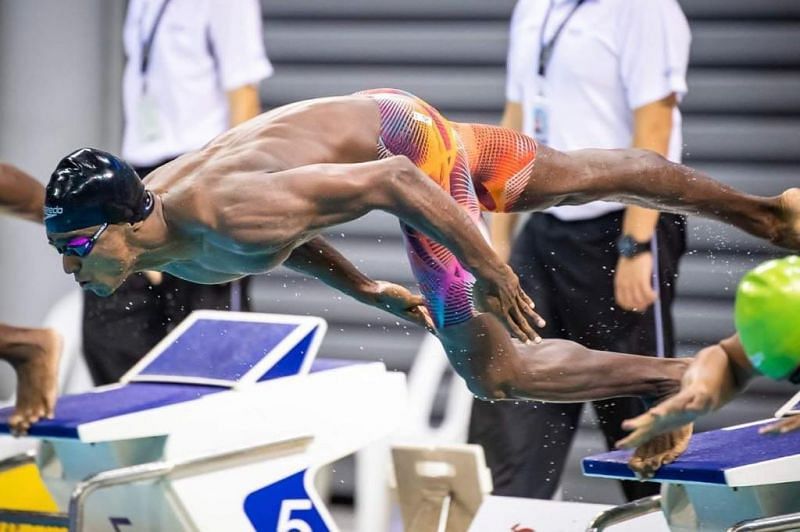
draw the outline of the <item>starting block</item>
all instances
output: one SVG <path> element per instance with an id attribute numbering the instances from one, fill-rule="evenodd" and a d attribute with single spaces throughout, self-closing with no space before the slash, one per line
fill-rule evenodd
<path id="1" fill-rule="evenodd" d="M 392 432 L 406 405 L 405 375 L 386 371 L 384 364 L 315 360 L 327 324 L 321 318 L 267 314 L 197 311 L 188 317 L 117 383 L 58 400 L 55 418 L 34 424 L 28 434 L 44 442 L 35 464 L 41 486 L 37 506 L 7 505 L 9 476 L 32 464 L 18 457 L 0 465 L 0 522 L 67 527 L 71 530 L 193 530 L 200 531 L 243 530 L 324 531 L 337 529 L 313 485 L 316 470 Z M 0 410 L 0 432 L 9 432 L 7 421 L 11 409 Z"/>
<path id="2" fill-rule="evenodd" d="M 663 466 L 651 480 L 662 483 L 662 495 L 612 509 L 598 518 L 591 530 L 600 530 L 614 523 L 643 514 L 643 509 L 654 511 L 661 510 L 671 530 L 800 530 L 800 499 L 800 431 L 779 435 L 761 435 L 757 429 L 769 420 L 697 434 L 693 437 L 686 452 L 673 463 Z M 621 479 L 636 479 L 627 464 L 631 451 L 615 451 L 583 459 L 582 467 L 585 475 Z M 768 524 L 784 528 L 760 528 Z"/>

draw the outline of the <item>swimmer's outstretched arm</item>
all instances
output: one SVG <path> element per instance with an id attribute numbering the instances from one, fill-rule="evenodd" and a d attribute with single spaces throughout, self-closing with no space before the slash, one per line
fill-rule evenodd
<path id="1" fill-rule="evenodd" d="M 284 263 L 286 267 L 316 278 L 328 285 L 360 302 L 382 309 L 404 319 L 425 327 L 432 328 L 433 324 L 424 306 L 423 296 L 413 294 L 404 287 L 382 281 L 375 281 L 362 273 L 324 239 L 318 236 L 293 250 L 291 254 Z"/>
<path id="2" fill-rule="evenodd" d="M 633 432 L 616 444 L 618 448 L 633 448 L 644 444 L 660 434 L 671 431 L 692 422 L 703 415 L 720 408 L 731 400 L 746 387 L 751 378 L 755 375 L 755 371 L 747 359 L 739 338 L 735 335 L 702 350 L 695 356 L 689 368 L 682 379 L 680 391 L 675 395 L 655 406 L 640 416 L 624 421 L 622 427 Z"/>
<path id="3" fill-rule="evenodd" d="M 592 149 L 561 152 L 540 144 L 532 174 L 522 194 L 511 210 L 518 211 L 534 210 L 553 205 L 578 204 L 600 199 L 619 201 L 648 208 L 690 215 L 701 215 L 734 225 L 752 234 L 789 249 L 800 250 L 800 188 L 789 189 L 779 196 L 765 197 L 746 194 L 714 180 L 707 175 L 684 165 L 673 163 L 652 151 L 633 149 L 606 150 Z"/>
<path id="4" fill-rule="evenodd" d="M 352 164 L 319 164 L 268 174 L 268 184 L 256 174 L 249 183 L 230 185 L 237 187 L 236 196 L 237 212 L 229 215 L 251 220 L 243 230 L 235 229 L 238 240 L 271 243 L 277 238 L 292 238 L 358 218 L 373 210 L 385 210 L 448 248 L 477 279 L 476 286 L 504 324 L 522 341 L 536 340 L 538 336 L 528 322 L 539 323 L 541 319 L 533 310 L 533 303 L 521 288 L 517 277 L 511 269 L 499 259 L 464 209 L 405 157 L 391 157 L 383 160 Z M 280 225 L 279 233 L 274 233 L 276 225 Z"/>
<path id="5" fill-rule="evenodd" d="M 9 164 L 0 163 L 0 212 L 5 211 L 31 221 L 42 223 L 43 219 L 43 209 L 45 193 L 44 188 L 36 179 L 19 169 Z"/>

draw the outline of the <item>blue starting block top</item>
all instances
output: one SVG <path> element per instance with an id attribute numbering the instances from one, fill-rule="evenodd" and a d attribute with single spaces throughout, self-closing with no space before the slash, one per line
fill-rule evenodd
<path id="1" fill-rule="evenodd" d="M 169 382 L 232 387 L 277 377 L 308 372 L 327 328 L 322 318 L 284 315 L 211 311 L 195 311 L 170 333 L 122 378 L 121 382 Z"/>
<path id="2" fill-rule="evenodd" d="M 348 361 L 315 359 L 327 326 L 323 319 L 315 317 L 209 311 L 195 311 L 156 346 L 115 385 L 103 387 L 85 393 L 61 397 L 57 404 L 54 419 L 39 421 L 29 431 L 30 436 L 65 438 L 79 438 L 79 427 L 90 423 L 200 399 L 204 396 L 276 378 L 332 369 L 352 363 Z M 9 433 L 7 420 L 14 408 L 0 409 L 0 433 Z"/>
<path id="3" fill-rule="evenodd" d="M 759 485 L 781 482 L 800 481 L 800 431 L 781 435 L 763 435 L 758 433 L 759 427 L 768 421 L 701 433 L 694 435 L 685 453 L 672 463 L 661 467 L 652 480 L 661 482 L 714 484 L 732 486 Z M 632 451 L 615 451 L 585 458 L 582 462 L 584 475 L 623 479 L 634 479 L 635 475 L 627 466 Z"/>

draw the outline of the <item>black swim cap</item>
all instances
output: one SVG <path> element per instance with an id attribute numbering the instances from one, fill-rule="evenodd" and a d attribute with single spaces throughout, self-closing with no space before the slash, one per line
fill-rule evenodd
<path id="1" fill-rule="evenodd" d="M 82 148 L 64 157 L 58 164 L 46 188 L 44 215 L 47 231 L 61 233 L 103 224 L 134 223 L 145 219 L 153 209 L 153 199 L 151 193 L 147 192 L 141 180 L 133 168 L 122 160 L 106 152 L 91 148 Z"/>

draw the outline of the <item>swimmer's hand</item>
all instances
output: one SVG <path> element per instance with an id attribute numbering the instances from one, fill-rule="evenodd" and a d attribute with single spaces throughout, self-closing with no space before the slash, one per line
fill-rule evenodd
<path id="1" fill-rule="evenodd" d="M 800 429 L 800 414 L 794 414 L 764 426 L 759 429 L 759 434 L 770 434 L 774 435 L 788 433 Z"/>
<path id="2" fill-rule="evenodd" d="M 156 286 L 160 285 L 163 281 L 163 272 L 148 270 L 143 272 L 146 278 L 151 285 Z"/>
<path id="3" fill-rule="evenodd" d="M 644 444 L 661 434 L 675 430 L 692 422 L 699 417 L 714 409 L 714 402 L 711 395 L 700 386 L 690 386 L 652 408 L 640 416 L 626 420 L 622 424 L 622 429 L 633 431 L 630 435 L 616 442 L 615 446 L 620 449 L 627 448 L 634 448 Z"/>
<path id="4" fill-rule="evenodd" d="M 374 306 L 425 328 L 434 334 L 435 330 L 433 321 L 426 307 L 423 296 L 414 294 L 404 287 L 399 285 L 383 281 L 374 281 L 370 289 L 370 303 Z"/>
<path id="5" fill-rule="evenodd" d="M 681 455 L 687 449 L 693 430 L 693 425 L 689 424 L 659 435 L 637 447 L 628 464 L 629 468 L 636 474 L 639 479 L 647 479 L 652 477 L 662 465 L 670 464 Z"/>
<path id="6" fill-rule="evenodd" d="M 490 278 L 480 278 L 476 282 L 472 291 L 479 309 L 493 314 L 501 320 L 512 335 L 524 343 L 541 343 L 541 338 L 531 325 L 533 323 L 538 327 L 545 327 L 545 321 L 533 310 L 535 306 L 530 297 L 522 290 L 517 276 L 509 266 L 505 265 L 503 269 L 495 272 Z"/>

